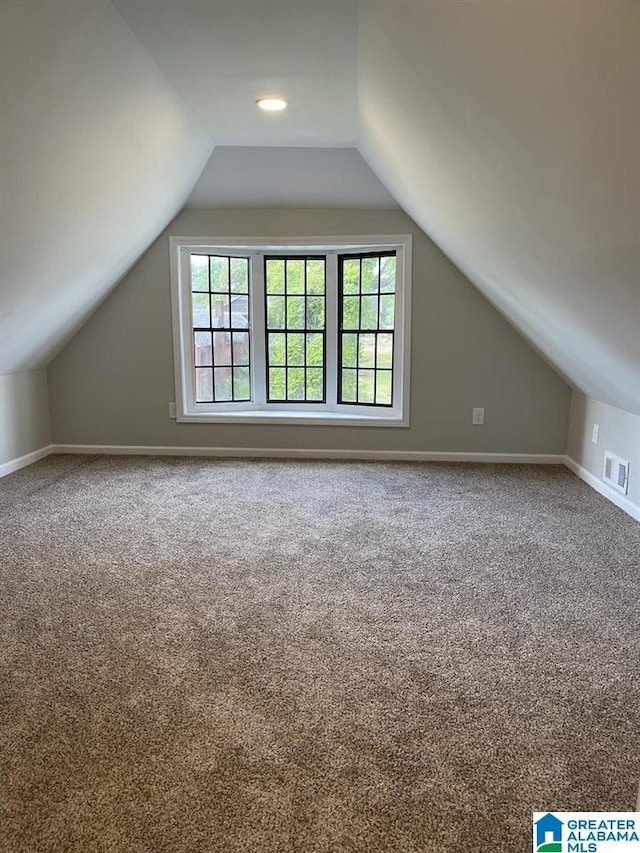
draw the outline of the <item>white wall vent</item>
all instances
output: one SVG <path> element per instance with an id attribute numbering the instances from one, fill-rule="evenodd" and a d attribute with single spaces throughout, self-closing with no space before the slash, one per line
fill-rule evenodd
<path id="1" fill-rule="evenodd" d="M 629 469 L 629 465 L 628 461 L 622 459 L 606 450 L 605 455 L 603 475 L 603 480 L 614 489 L 626 495 L 628 490 Z"/>

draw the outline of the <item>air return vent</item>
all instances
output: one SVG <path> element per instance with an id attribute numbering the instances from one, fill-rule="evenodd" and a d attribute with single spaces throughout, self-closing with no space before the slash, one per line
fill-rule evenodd
<path id="1" fill-rule="evenodd" d="M 628 461 L 622 459 L 607 451 L 605 456 L 603 476 L 603 480 L 614 489 L 624 494 L 627 494 L 629 473 L 629 465 Z"/>

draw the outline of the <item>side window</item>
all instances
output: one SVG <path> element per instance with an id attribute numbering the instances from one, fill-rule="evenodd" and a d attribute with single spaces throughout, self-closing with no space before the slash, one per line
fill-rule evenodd
<path id="1" fill-rule="evenodd" d="M 391 406 L 393 401 L 393 374 L 396 297 L 396 252 L 340 256 L 338 269 L 339 351 L 338 403 L 374 406 Z"/>
<path id="2" fill-rule="evenodd" d="M 250 333 L 249 274 L 249 259 L 241 257 L 191 254 L 191 287 L 196 403 L 238 402 L 251 400 L 250 357 L 251 350 Z"/>

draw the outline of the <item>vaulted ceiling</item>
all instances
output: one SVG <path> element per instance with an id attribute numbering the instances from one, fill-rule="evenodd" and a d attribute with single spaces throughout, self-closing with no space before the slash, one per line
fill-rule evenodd
<path id="1" fill-rule="evenodd" d="M 45 366 L 191 195 L 191 204 L 300 204 L 301 177 L 307 168 L 315 178 L 303 186 L 323 204 L 387 206 L 397 200 L 482 291 L 572 384 L 594 397 L 640 413 L 640 5 L 634 0 L 521 0 L 245 0 L 33 0 L 0 2 L 0 65 L 2 120 L 0 226 L 0 374 Z M 264 116 L 255 109 L 255 98 L 269 93 L 286 95 L 291 104 L 285 116 Z M 280 181 L 248 180 L 248 165 L 274 164 Z M 251 146 L 289 147 L 285 156 L 250 150 Z M 357 147 L 375 175 L 350 148 Z"/>
<path id="2" fill-rule="evenodd" d="M 360 36 L 359 97 L 362 153 L 404 208 L 483 292 L 572 384 L 596 398 L 640 413 L 640 4 L 631 0 L 523 0 L 485 0 L 460 3 L 447 0 L 372 2 L 362 4 Z"/>
<path id="3" fill-rule="evenodd" d="M 44 367 L 55 355 L 182 206 L 211 153 L 211 141 L 109 0 L 6 0 L 0 6 L 0 104 L 1 126 L 0 163 L 0 374 Z"/>
<path id="4" fill-rule="evenodd" d="M 215 145 L 261 146 L 265 145 L 356 146 L 358 138 L 357 78 L 358 4 L 355 0 L 155 0 L 112 0 L 115 5 L 184 100 L 205 125 Z M 265 117 L 254 106 L 258 96 L 283 93 L 291 104 L 285 115 Z"/>

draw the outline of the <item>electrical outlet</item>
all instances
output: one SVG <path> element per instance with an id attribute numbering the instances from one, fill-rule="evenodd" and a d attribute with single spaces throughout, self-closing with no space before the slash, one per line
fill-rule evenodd
<path id="1" fill-rule="evenodd" d="M 592 431 L 592 442 L 595 446 L 596 445 L 598 444 L 599 434 L 599 425 L 594 423 Z"/>
<path id="2" fill-rule="evenodd" d="M 176 403 L 174 402 L 169 402 L 168 405 L 168 417 L 171 419 L 176 419 Z"/>
<path id="3" fill-rule="evenodd" d="M 485 409 L 481 407 L 473 408 L 472 413 L 472 425 L 484 425 L 485 413 Z"/>

